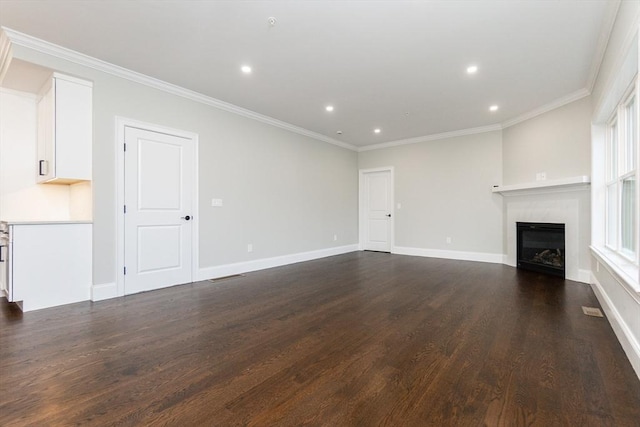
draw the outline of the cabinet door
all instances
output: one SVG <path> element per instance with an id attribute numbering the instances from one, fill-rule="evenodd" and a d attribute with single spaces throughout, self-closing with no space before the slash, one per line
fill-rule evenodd
<path id="1" fill-rule="evenodd" d="M 37 107 L 37 121 L 38 125 L 37 132 L 37 148 L 36 171 L 36 182 L 43 182 L 47 181 L 54 177 L 55 169 L 54 147 L 55 119 L 55 110 L 54 106 L 55 98 L 55 87 L 51 78 L 43 88 L 40 93 L 41 97 L 38 102 Z"/>
<path id="2" fill-rule="evenodd" d="M 12 231 L 13 238 L 12 249 L 12 267 L 13 301 L 22 301 L 22 311 L 27 311 L 89 300 L 92 278 L 92 224 L 69 224 L 14 225 Z"/>
<path id="3" fill-rule="evenodd" d="M 92 124 L 92 86 L 90 82 L 55 73 L 40 92 L 41 97 L 38 103 L 38 136 L 36 172 L 38 182 L 50 182 L 60 184 L 70 184 L 78 181 L 91 180 Z"/>
<path id="4" fill-rule="evenodd" d="M 55 77 L 55 177 L 64 180 L 91 180 L 92 112 L 92 88 L 76 81 Z"/>

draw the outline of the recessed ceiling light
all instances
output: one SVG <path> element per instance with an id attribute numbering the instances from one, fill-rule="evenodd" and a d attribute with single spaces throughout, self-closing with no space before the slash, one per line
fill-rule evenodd
<path id="1" fill-rule="evenodd" d="M 472 65 L 466 68 L 468 69 L 466 70 L 468 74 L 475 74 L 478 70 L 478 66 L 476 65 Z"/>
<path id="2" fill-rule="evenodd" d="M 331 112 L 334 110 L 334 107 L 330 105 L 329 105 L 325 107 L 326 111 Z"/>
<path id="3" fill-rule="evenodd" d="M 499 105 L 493 105 L 489 107 L 489 109 L 492 113 L 493 112 L 497 111 L 499 107 L 497 106 Z"/>
<path id="4" fill-rule="evenodd" d="M 248 74 L 252 72 L 252 68 L 249 66 L 245 65 L 241 67 L 241 71 L 246 74 Z"/>
<path id="5" fill-rule="evenodd" d="M 380 128 L 376 128 L 375 130 L 374 128 L 374 133 L 378 134 L 382 131 L 381 130 Z"/>

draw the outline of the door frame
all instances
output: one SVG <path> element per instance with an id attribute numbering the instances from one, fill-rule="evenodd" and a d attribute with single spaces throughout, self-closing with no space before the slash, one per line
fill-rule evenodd
<path id="1" fill-rule="evenodd" d="M 197 133 L 181 130 L 128 118 L 116 116 L 115 120 L 116 132 L 116 142 L 115 146 L 116 156 L 116 202 L 115 206 L 116 220 L 116 282 L 117 296 L 125 296 L 125 276 L 124 272 L 125 262 L 125 229 L 124 225 L 125 217 L 124 211 L 125 199 L 125 175 L 124 154 L 125 132 L 127 127 L 165 134 L 192 140 L 194 144 L 194 156 L 192 168 L 194 175 L 194 184 L 191 190 L 192 196 L 192 210 L 195 214 L 192 223 L 191 271 L 192 281 L 196 280 L 198 276 L 199 260 L 199 202 L 198 197 L 199 177 L 198 173 L 199 143 L 199 137 Z"/>
<path id="2" fill-rule="evenodd" d="M 365 209 L 366 201 L 366 186 L 365 177 L 367 174 L 381 172 L 390 172 L 391 198 L 391 218 L 389 241 L 390 239 L 390 253 L 395 253 L 395 197 L 394 192 L 395 188 L 394 179 L 394 166 L 387 166 L 378 168 L 362 169 L 359 170 L 359 240 L 358 249 L 362 251 L 363 250 L 366 236 L 366 214 Z"/>

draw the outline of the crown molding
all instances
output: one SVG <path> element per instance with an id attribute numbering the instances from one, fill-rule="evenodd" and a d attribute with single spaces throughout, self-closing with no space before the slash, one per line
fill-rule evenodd
<path id="1" fill-rule="evenodd" d="M 358 148 L 358 152 L 361 152 L 380 149 L 431 141 L 446 139 L 456 137 L 465 136 L 484 133 L 494 131 L 502 130 L 502 126 L 498 124 L 486 126 L 466 129 L 429 135 L 394 141 L 360 147 Z"/>
<path id="2" fill-rule="evenodd" d="M 12 58 L 12 54 L 11 43 L 8 36 L 4 31 L 0 31 L 0 84 L 2 83 L 7 72 Z"/>
<path id="3" fill-rule="evenodd" d="M 30 49 L 83 66 L 156 89 L 225 111 L 258 121 L 279 128 L 353 151 L 357 151 L 357 147 L 352 145 L 300 127 L 217 99 L 125 68 L 104 61 L 5 27 L 0 27 L 2 31 L 0 49 L 5 49 L 3 44 L 13 44 Z M 5 50 L 0 50 L 1 54 Z M 1 61 L 0 65 L 4 65 Z"/>
<path id="4" fill-rule="evenodd" d="M 599 37 L 597 42 L 591 67 L 587 82 L 586 87 L 590 93 L 592 92 L 601 68 L 609 41 L 611 36 L 621 3 L 621 0 L 614 0 L 609 2 L 605 14 Z"/>
<path id="5" fill-rule="evenodd" d="M 418 143 L 483 133 L 500 130 L 533 118 L 590 95 L 600 68 L 621 0 L 615 0 L 608 11 L 599 40 L 587 87 L 519 116 L 498 124 L 422 136 L 359 147 L 241 107 L 205 95 L 104 61 L 5 27 L 0 27 L 0 83 L 11 59 L 11 48 L 13 44 L 40 52 L 61 59 L 178 96 L 212 107 L 248 118 L 307 137 L 357 152 L 361 152 Z"/>
<path id="6" fill-rule="evenodd" d="M 551 111 L 578 100 L 590 95 L 590 90 L 584 88 L 565 96 L 557 99 L 547 104 L 521 115 L 506 121 L 502 123 L 502 128 L 507 128 L 509 127 Z"/>
<path id="7" fill-rule="evenodd" d="M 604 85 L 604 89 L 600 91 L 600 95 L 598 99 L 594 100 L 593 104 L 595 108 L 592 116 L 595 122 L 602 122 L 607 120 L 613 105 L 617 104 L 619 100 L 610 99 L 613 93 L 619 93 L 614 89 L 620 85 L 626 86 L 630 82 L 623 82 L 619 81 L 621 77 L 621 73 L 625 66 L 631 49 L 638 48 L 632 43 L 636 37 L 640 35 L 640 9 L 634 19 L 634 23 L 627 33 L 621 45 L 620 55 L 614 60 L 612 68 L 613 72 Z M 637 73 L 637 65 L 636 67 L 636 75 Z"/>
<path id="8" fill-rule="evenodd" d="M 471 135 L 500 130 L 504 129 L 561 107 L 590 95 L 590 91 L 584 88 L 561 98 L 557 99 L 550 103 L 499 124 L 492 125 L 442 133 L 418 137 L 359 147 L 357 151 L 361 152 L 380 149 L 400 146 L 410 144 L 445 139 L 455 137 Z"/>

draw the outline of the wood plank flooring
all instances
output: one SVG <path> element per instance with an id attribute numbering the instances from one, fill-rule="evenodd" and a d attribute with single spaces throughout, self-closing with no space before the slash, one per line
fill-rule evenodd
<path id="1" fill-rule="evenodd" d="M 0 426 L 114 425 L 245 426 L 640 426 L 640 383 L 606 319 L 584 316 L 580 306 L 599 306 L 590 286 L 500 265 L 358 252 L 249 274 L 216 282 L 202 282 L 95 303 L 82 303 L 22 314 L 4 299 L 0 305 Z"/>

